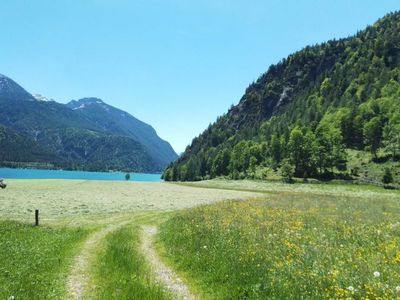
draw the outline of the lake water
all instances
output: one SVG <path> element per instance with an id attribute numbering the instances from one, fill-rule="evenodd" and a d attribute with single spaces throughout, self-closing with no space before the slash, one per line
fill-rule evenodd
<path id="1" fill-rule="evenodd" d="M 67 179 L 90 180 L 122 181 L 125 181 L 125 173 L 117 172 L 98 172 L 76 171 L 53 170 L 31 169 L 20 169 L 4 168 L 0 168 L 0 178 L 9 179 Z M 157 182 L 161 181 L 161 174 L 130 173 L 130 181 L 138 181 Z"/>

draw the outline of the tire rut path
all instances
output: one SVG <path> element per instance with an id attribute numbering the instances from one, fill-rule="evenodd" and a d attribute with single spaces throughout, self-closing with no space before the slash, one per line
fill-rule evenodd
<path id="1" fill-rule="evenodd" d="M 186 284 L 178 277 L 176 273 L 162 262 L 159 257 L 153 245 L 153 240 L 158 231 L 157 227 L 153 226 L 142 226 L 141 249 L 155 276 L 157 281 L 162 284 L 177 297 L 180 299 L 189 300 L 193 300 L 197 299 L 190 291 Z"/>
<path id="2" fill-rule="evenodd" d="M 89 271 L 95 251 L 99 247 L 102 240 L 110 233 L 114 231 L 131 222 L 132 221 L 126 221 L 115 224 L 109 225 L 104 228 L 99 230 L 94 233 L 85 241 L 83 246 L 79 254 L 74 258 L 71 270 L 69 275 L 67 279 L 67 299 L 71 299 L 78 300 L 83 299 L 84 293 L 90 281 Z"/>

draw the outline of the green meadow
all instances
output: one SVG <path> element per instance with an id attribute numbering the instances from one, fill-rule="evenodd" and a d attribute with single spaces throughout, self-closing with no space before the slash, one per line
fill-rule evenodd
<path id="1" fill-rule="evenodd" d="M 87 269 L 83 270 L 88 281 L 82 292 L 81 297 L 95 299 L 162 299 L 170 299 L 170 295 L 161 284 L 156 283 L 138 248 L 139 242 L 139 232 L 143 224 L 158 224 L 176 210 L 228 199 L 235 199 L 253 197 L 254 193 L 190 187 L 162 183 L 104 182 L 73 180 L 9 180 L 7 188 L 0 192 L 0 299 L 12 297 L 19 299 L 68 299 L 75 298 L 75 294 L 70 292 L 69 275 L 76 266 L 75 260 L 90 242 L 92 237 L 113 225 L 117 228 L 99 239 L 83 259 L 90 262 Z M 34 209 L 40 209 L 40 227 L 34 227 Z"/>
<path id="2" fill-rule="evenodd" d="M 153 242 L 159 257 L 181 280 L 198 299 L 325 299 L 394 299 L 400 297 L 400 192 L 366 185 L 284 183 L 246 180 L 240 181 L 216 180 L 191 183 L 147 183 L 50 180 L 10 180 L 7 188 L 0 191 L 0 298 L 7 299 L 13 296 L 17 299 L 156 299 L 177 299 L 179 295 L 158 278 L 141 247 L 143 225 L 151 225 L 159 228 Z M 34 209 L 40 209 L 40 226 L 34 227 Z"/>
<path id="3" fill-rule="evenodd" d="M 65 294 L 65 281 L 68 274 L 69 266 L 73 257 L 77 252 L 78 247 L 88 235 L 90 230 L 83 228 L 62 228 L 43 226 L 35 228 L 31 225 L 13 221 L 0 221 L 0 299 L 6 299 L 14 295 L 17 299 L 54 299 L 59 298 Z"/>

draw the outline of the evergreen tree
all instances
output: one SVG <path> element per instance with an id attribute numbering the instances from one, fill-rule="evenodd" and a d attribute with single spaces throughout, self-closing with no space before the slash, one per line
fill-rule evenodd
<path id="1" fill-rule="evenodd" d="M 270 145 L 271 156 L 274 162 L 276 163 L 280 163 L 281 159 L 282 152 L 282 148 L 280 139 L 279 139 L 276 134 L 272 135 Z"/>
<path id="2" fill-rule="evenodd" d="M 381 144 L 382 132 L 382 124 L 381 117 L 377 116 L 375 117 L 374 117 L 364 125 L 363 134 L 364 132 L 365 145 L 366 143 L 367 147 L 371 152 L 374 156 L 376 159 L 377 157 L 377 151 L 379 148 Z"/>

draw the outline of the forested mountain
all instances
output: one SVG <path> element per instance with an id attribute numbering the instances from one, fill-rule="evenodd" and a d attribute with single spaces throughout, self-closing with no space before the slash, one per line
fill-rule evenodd
<path id="1" fill-rule="evenodd" d="M 309 46 L 287 57 L 269 69 L 247 88 L 238 105 L 231 107 L 227 113 L 220 117 L 199 136 L 195 138 L 180 158 L 164 171 L 165 180 L 197 180 L 219 176 L 228 176 L 232 178 L 257 177 L 258 171 L 262 170 L 266 172 L 280 170 L 281 175 L 320 178 L 351 177 L 358 172 L 348 167 L 348 153 L 356 152 L 360 155 L 369 152 L 373 162 L 395 161 L 399 159 L 400 151 L 400 13 L 391 13 L 352 37 L 338 40 L 332 40 L 319 45 Z"/>
<path id="2" fill-rule="evenodd" d="M 55 156 L 51 153 L 45 149 L 41 148 L 37 143 L 30 139 L 22 136 L 18 134 L 12 130 L 4 126 L 0 125 L 0 161 L 3 162 L 30 162 L 45 163 L 48 161 L 61 160 L 60 158 Z"/>
<path id="3" fill-rule="evenodd" d="M 146 151 L 160 167 L 165 166 L 176 159 L 177 159 L 177 155 L 169 143 L 159 138 L 155 130 L 149 125 L 137 119 L 128 113 L 104 103 L 101 99 L 95 98 L 85 98 L 77 101 L 72 101 L 67 104 L 68 107 L 87 118 L 99 127 L 105 132 L 112 134 L 129 137 L 138 142 L 143 146 Z"/>
<path id="4" fill-rule="evenodd" d="M 101 104 L 114 113 L 112 117 L 107 117 L 103 110 L 88 110 L 73 106 L 74 101 L 66 105 L 47 100 L 41 96 L 34 97 L 8 77 L 1 75 L 0 80 L 0 149 L 0 164 L 5 165 L 17 165 L 22 162 L 29 163 L 41 163 L 49 166 L 75 169 L 98 170 L 128 170 L 144 172 L 159 172 L 169 163 L 174 160 L 177 156 L 168 143 L 160 139 L 152 127 L 134 118 L 127 113 L 114 108 L 101 101 Z M 146 139 L 150 140 L 154 144 L 144 143 Z M 76 103 L 90 101 L 85 99 Z M 149 149 L 153 144 L 155 149 Z M 123 121 L 119 122 L 119 116 Z"/>

